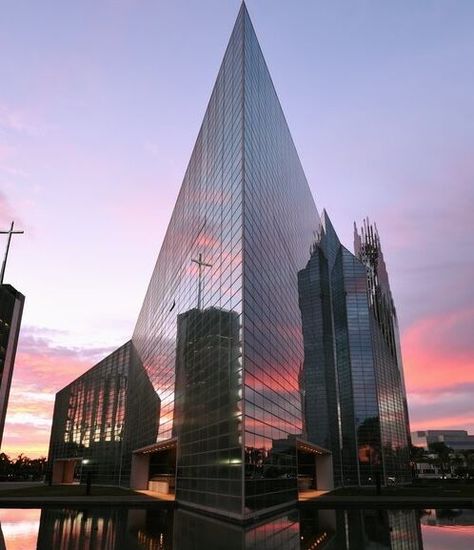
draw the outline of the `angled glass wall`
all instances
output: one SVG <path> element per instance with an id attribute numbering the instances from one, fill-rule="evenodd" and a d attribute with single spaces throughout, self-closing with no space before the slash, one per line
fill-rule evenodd
<path id="1" fill-rule="evenodd" d="M 203 508 L 217 509 L 238 515 L 242 513 L 242 317 L 243 115 L 243 10 L 241 10 L 227 48 L 182 185 L 132 339 L 160 399 L 162 407 L 158 438 L 160 442 L 178 434 L 177 465 L 177 499 Z M 207 385 L 201 386 L 200 376 L 207 377 Z M 193 399 L 193 391 L 199 394 L 199 404 Z M 193 414 L 198 414 L 194 427 L 191 422 Z"/>
<path id="2" fill-rule="evenodd" d="M 203 121 L 132 339 L 162 403 L 159 437 L 161 441 L 178 435 L 177 500 L 240 517 L 296 499 L 296 437 L 303 433 L 299 379 L 303 357 L 303 343 L 298 302 L 297 272 L 304 266 L 307 253 L 319 223 L 319 217 L 246 8 L 242 5 L 231 37 Z M 189 395 L 199 394 L 199 403 Z"/>
<path id="3" fill-rule="evenodd" d="M 53 483 L 84 482 L 90 474 L 94 483 L 127 485 L 130 477 L 131 453 L 133 449 L 155 442 L 160 412 L 159 398 L 139 362 L 131 340 L 56 394 L 49 452 L 49 468 Z"/>
<path id="4" fill-rule="evenodd" d="M 295 437 L 303 435 L 301 402 L 300 372 L 304 357 L 301 319 L 298 303 L 297 273 L 306 263 L 309 249 L 319 225 L 319 216 L 262 53 L 247 13 L 244 20 L 245 31 L 244 58 L 244 276 L 244 331 L 245 459 L 245 510 L 252 511 L 279 505 L 297 498 L 297 471 Z"/>

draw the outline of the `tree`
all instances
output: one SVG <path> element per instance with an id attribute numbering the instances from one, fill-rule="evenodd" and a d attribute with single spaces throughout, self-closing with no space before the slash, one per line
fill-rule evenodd
<path id="1" fill-rule="evenodd" d="M 433 453 L 437 455 L 436 463 L 440 466 L 442 476 L 444 477 L 446 470 L 450 471 L 450 462 L 451 458 L 450 456 L 454 451 L 443 442 L 433 442 L 429 444 L 429 450 Z"/>
<path id="2" fill-rule="evenodd" d="M 11 471 L 11 465 L 12 463 L 9 456 L 4 453 L 0 453 L 0 480 L 5 480 L 9 477 L 8 476 Z"/>
<path id="3" fill-rule="evenodd" d="M 46 457 L 41 457 L 36 459 L 32 459 L 23 454 L 18 455 L 16 459 L 12 459 L 4 453 L 0 453 L 0 479 L 5 481 L 10 479 L 21 480 L 29 479 L 36 480 L 42 479 L 43 476 L 46 470 Z"/>
<path id="4" fill-rule="evenodd" d="M 411 444 L 410 453 L 410 459 L 414 462 L 425 462 L 426 460 L 426 453 L 425 448 L 412 445 Z"/>

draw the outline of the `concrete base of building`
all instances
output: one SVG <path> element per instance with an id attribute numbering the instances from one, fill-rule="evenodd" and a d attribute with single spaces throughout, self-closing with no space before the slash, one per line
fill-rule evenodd
<path id="1" fill-rule="evenodd" d="M 81 463 L 82 459 L 80 458 L 69 458 L 65 459 L 56 459 L 53 464 L 52 473 L 52 484 L 73 484 L 75 481 L 74 474 L 76 466 Z"/>

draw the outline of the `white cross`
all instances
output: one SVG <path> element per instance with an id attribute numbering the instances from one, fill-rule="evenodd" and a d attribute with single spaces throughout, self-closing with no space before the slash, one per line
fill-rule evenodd
<path id="1" fill-rule="evenodd" d="M 201 307 L 201 303 L 202 283 L 202 267 L 212 267 L 212 264 L 209 264 L 202 261 L 202 254 L 200 253 L 199 252 L 198 259 L 191 259 L 191 261 L 199 265 L 198 266 L 198 309 L 202 308 Z"/>

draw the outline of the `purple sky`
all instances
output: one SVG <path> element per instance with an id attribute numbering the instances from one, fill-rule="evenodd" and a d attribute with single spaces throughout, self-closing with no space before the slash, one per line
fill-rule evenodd
<path id="1" fill-rule="evenodd" d="M 6 452 L 46 452 L 54 392 L 130 337 L 238 9 L 238 0 L 83 0 L 79 2 L 6 0 L 0 22 L 0 221 L 4 228 L 14 218 L 27 233 L 14 241 L 6 279 L 27 295 L 20 346 L 4 440 Z M 352 249 L 352 222 L 368 215 L 379 227 L 400 321 L 413 428 L 474 428 L 474 292 L 472 288 L 474 275 L 474 3 L 470 1 L 363 2 L 250 0 L 246 2 L 319 209 L 326 207 L 344 243 Z"/>

